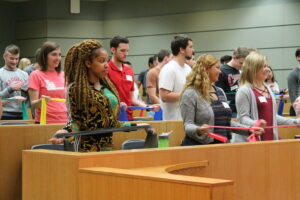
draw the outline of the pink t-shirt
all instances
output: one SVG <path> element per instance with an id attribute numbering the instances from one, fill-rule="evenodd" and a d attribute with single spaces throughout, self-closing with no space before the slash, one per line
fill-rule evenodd
<path id="1" fill-rule="evenodd" d="M 46 72 L 39 70 L 34 70 L 30 75 L 28 88 L 39 91 L 39 99 L 42 95 L 49 96 L 52 98 L 57 98 L 66 99 L 66 92 L 64 75 L 63 71 L 59 73 L 54 70 L 46 71 Z M 46 109 L 47 117 L 46 115 L 47 124 L 62 123 L 67 123 L 67 111 L 65 102 L 55 101 L 51 101 L 47 103 L 47 111 Z M 40 121 L 40 117 L 41 109 L 35 109 L 35 119 L 38 123 Z"/>

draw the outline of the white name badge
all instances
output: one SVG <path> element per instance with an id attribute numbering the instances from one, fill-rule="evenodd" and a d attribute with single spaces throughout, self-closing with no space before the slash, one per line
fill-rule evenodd
<path id="1" fill-rule="evenodd" d="M 266 97 L 262 96 L 260 96 L 258 97 L 260 102 L 263 103 L 263 102 L 267 102 Z"/>
<path id="2" fill-rule="evenodd" d="M 131 81 L 133 81 L 133 79 L 131 75 L 126 75 L 126 80 Z"/>
<path id="3" fill-rule="evenodd" d="M 231 90 L 232 91 L 237 89 L 238 87 L 238 85 L 234 85 L 236 86 L 233 86 L 230 88 Z"/>
<path id="4" fill-rule="evenodd" d="M 225 109 L 226 108 L 230 108 L 227 102 L 222 102 L 222 103 Z"/>

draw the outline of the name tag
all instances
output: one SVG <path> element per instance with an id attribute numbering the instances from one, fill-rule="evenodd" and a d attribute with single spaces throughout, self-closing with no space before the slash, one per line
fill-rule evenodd
<path id="1" fill-rule="evenodd" d="M 234 85 L 236 86 L 233 86 L 230 88 L 232 92 L 233 91 L 236 90 L 238 87 L 238 85 Z"/>
<path id="2" fill-rule="evenodd" d="M 261 103 L 266 102 L 267 102 L 266 97 L 263 96 L 259 96 L 258 98 Z"/>
<path id="3" fill-rule="evenodd" d="M 225 109 L 226 108 L 230 108 L 230 107 L 227 102 L 222 102 L 222 103 Z"/>
<path id="4" fill-rule="evenodd" d="M 126 75 L 126 80 L 131 81 L 133 81 L 133 79 L 131 75 Z"/>

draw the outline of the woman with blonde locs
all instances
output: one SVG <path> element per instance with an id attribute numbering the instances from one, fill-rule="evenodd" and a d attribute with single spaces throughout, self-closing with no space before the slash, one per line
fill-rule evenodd
<path id="1" fill-rule="evenodd" d="M 107 51 L 103 47 L 99 41 L 95 40 L 86 40 L 81 43 L 72 46 L 67 53 L 65 61 L 65 77 L 68 84 L 68 95 L 67 95 L 69 106 L 69 123 L 64 129 L 70 132 L 73 130 L 78 130 L 82 131 L 87 130 L 93 130 L 103 128 L 107 128 L 136 125 L 129 123 L 121 123 L 117 120 L 117 116 L 119 109 L 119 99 L 118 94 L 114 86 L 107 77 L 108 69 L 107 61 L 108 57 Z M 99 135 L 81 136 L 79 147 L 79 151 L 87 152 L 88 151 L 101 151 L 112 150 L 112 134 L 110 133 L 103 135 Z M 52 143 L 56 144 L 62 142 L 62 139 L 51 138 Z M 75 138 L 68 138 L 68 140 L 72 140 Z"/>
<path id="2" fill-rule="evenodd" d="M 224 92 L 221 88 L 214 86 L 214 83 L 218 80 L 220 72 L 220 64 L 218 59 L 212 55 L 208 54 L 205 54 L 200 56 L 194 65 L 191 73 L 187 77 L 186 84 L 181 95 L 180 105 L 181 113 L 184 123 L 184 127 L 186 135 L 181 145 L 188 145 L 211 144 L 220 143 L 219 141 L 215 140 L 207 135 L 210 131 L 211 132 L 227 137 L 229 140 L 231 137 L 231 130 L 229 129 L 213 128 L 215 129 L 210 128 L 209 125 L 222 126 L 249 127 L 235 122 L 231 121 L 231 110 L 227 102 L 226 96 Z M 249 135 L 249 132 L 244 130 L 235 130 L 236 133 L 244 135 Z M 261 134 L 264 129 L 257 127 L 254 129 L 257 134 Z"/>

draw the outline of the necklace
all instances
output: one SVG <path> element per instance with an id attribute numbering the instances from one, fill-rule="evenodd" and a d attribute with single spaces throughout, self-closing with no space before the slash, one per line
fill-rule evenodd
<path id="1" fill-rule="evenodd" d="M 270 98 L 270 95 L 267 89 L 264 87 L 264 89 L 261 89 L 257 87 L 254 87 L 255 89 L 265 97 L 268 98 Z"/>
<path id="2" fill-rule="evenodd" d="M 259 91 L 263 92 L 267 92 L 266 88 L 264 86 L 264 89 L 261 89 L 257 87 L 254 88 L 257 89 Z"/>

